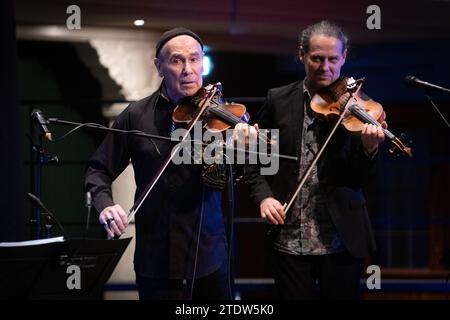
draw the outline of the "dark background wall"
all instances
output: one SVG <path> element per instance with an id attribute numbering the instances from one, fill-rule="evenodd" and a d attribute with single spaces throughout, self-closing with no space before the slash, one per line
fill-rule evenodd
<path id="1" fill-rule="evenodd" d="M 0 187 L 0 207 L 2 211 L 0 215 L 0 242 L 20 240 L 24 235 L 24 213 L 20 194 L 23 192 L 21 162 L 22 156 L 20 151 L 18 95 L 17 86 L 17 78 L 15 24 L 15 16 L 13 0 L 7 0 L 0 3 L 0 42 L 2 46 L 0 53 L 0 105 L 2 117 L 2 124 L 0 127 L 0 145 L 2 149 L 0 160 L 0 169 L 2 173 L 2 177 Z"/>

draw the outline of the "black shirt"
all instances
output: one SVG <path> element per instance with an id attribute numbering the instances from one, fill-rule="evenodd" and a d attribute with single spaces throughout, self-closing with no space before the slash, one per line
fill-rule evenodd
<path id="1" fill-rule="evenodd" d="M 220 267 L 226 256 L 226 239 L 221 208 L 221 194 L 204 185 L 201 176 L 201 165 L 188 164 L 176 165 L 171 163 L 160 179 L 135 216 L 136 228 L 136 244 L 134 264 L 136 274 L 154 278 L 184 279 L 192 278 L 199 226 L 201 222 L 201 228 L 196 277 L 200 277 L 210 274 Z M 130 159 L 133 166 L 137 188 L 135 196 L 135 201 L 151 180 L 170 151 L 172 146 L 170 142 L 159 140 L 152 143 L 149 139 L 130 135 L 109 133 L 88 163 L 85 182 L 87 191 L 92 193 L 94 206 L 99 213 L 106 207 L 114 205 L 111 192 L 111 182 L 128 166 Z M 163 96 L 160 89 L 150 96 L 139 101 L 130 104 L 117 118 L 113 127 L 128 130 L 139 130 L 146 133 L 165 136 L 170 136 L 172 123 L 171 116 L 174 105 Z M 161 153 L 158 154 L 155 144 Z"/>

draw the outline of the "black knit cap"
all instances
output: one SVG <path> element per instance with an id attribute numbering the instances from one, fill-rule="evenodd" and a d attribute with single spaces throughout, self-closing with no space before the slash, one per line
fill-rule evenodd
<path id="1" fill-rule="evenodd" d="M 159 40 L 156 45 L 156 55 L 154 56 L 158 57 L 159 53 L 164 45 L 170 40 L 175 37 L 182 35 L 186 35 L 190 36 L 196 40 L 200 45 L 203 51 L 203 43 L 201 39 L 197 34 L 190 30 L 186 28 L 181 27 L 177 27 L 170 30 L 164 33 L 163 34 Z"/>

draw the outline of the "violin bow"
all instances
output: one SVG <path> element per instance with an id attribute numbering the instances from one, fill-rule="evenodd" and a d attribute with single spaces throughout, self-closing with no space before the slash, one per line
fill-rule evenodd
<path id="1" fill-rule="evenodd" d="M 128 215 L 128 221 L 132 220 L 142 205 L 145 200 L 153 189 L 168 166 L 174 157 L 177 151 L 181 146 L 180 142 L 174 148 L 169 155 L 161 165 L 157 172 L 147 186 L 143 193 L 139 197 L 131 209 Z M 207 108 L 211 99 L 215 94 L 217 90 L 217 86 L 213 86 L 209 92 L 208 90 L 208 94 L 201 102 L 200 110 L 193 120 L 190 123 L 185 133 L 180 141 L 181 142 L 185 141 L 188 136 L 192 130 L 194 126 L 201 117 Z"/>

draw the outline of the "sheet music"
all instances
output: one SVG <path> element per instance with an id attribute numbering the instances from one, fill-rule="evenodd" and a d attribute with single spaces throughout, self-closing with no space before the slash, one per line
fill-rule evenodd
<path id="1" fill-rule="evenodd" d="M 0 247 L 16 247 L 29 246 L 45 244 L 49 243 L 64 242 L 65 240 L 63 236 L 59 236 L 61 237 L 56 237 L 45 239 L 31 240 L 27 241 L 13 242 L 0 242 Z"/>

